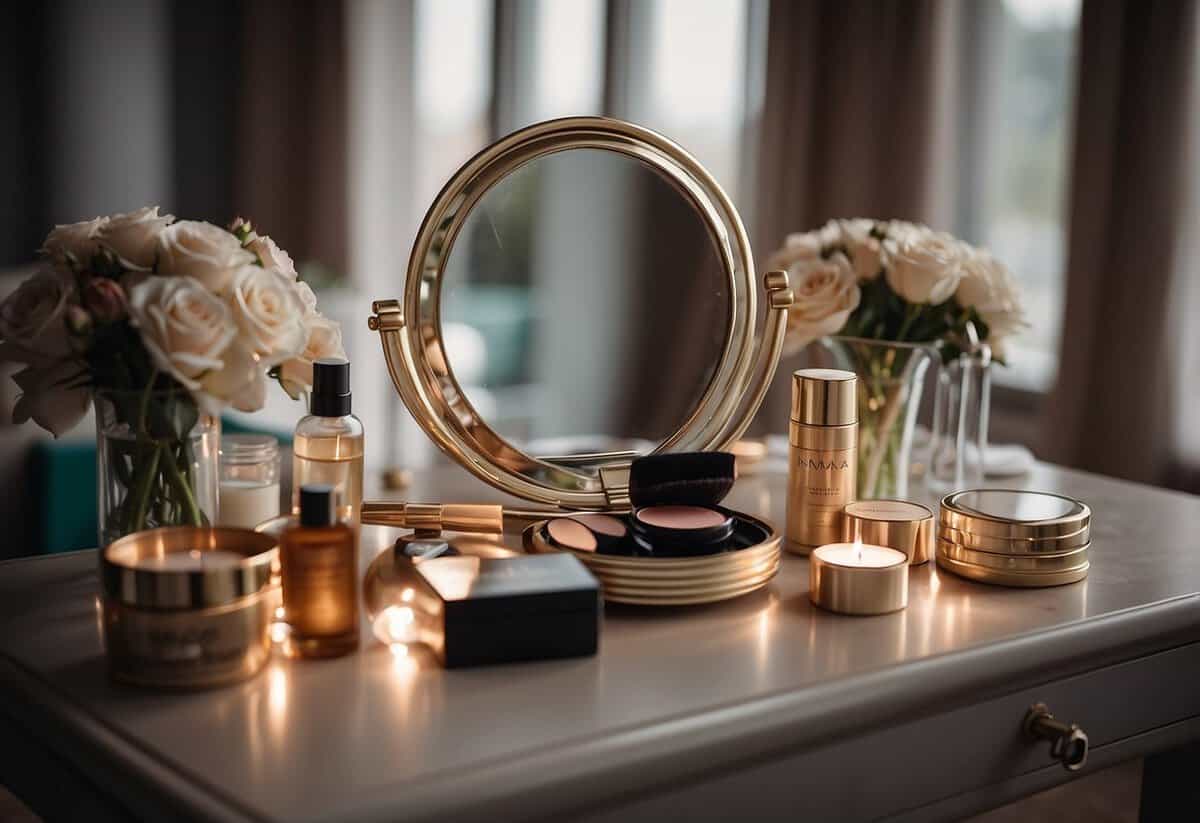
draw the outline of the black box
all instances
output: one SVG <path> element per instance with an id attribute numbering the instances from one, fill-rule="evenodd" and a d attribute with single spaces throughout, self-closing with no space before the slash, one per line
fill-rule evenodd
<path id="1" fill-rule="evenodd" d="M 566 553 L 503 558 L 437 557 L 413 565 L 420 589 L 418 617 L 422 639 L 429 644 L 447 668 L 496 663 L 590 655 L 597 653 L 602 604 L 599 583 L 579 560 Z"/>

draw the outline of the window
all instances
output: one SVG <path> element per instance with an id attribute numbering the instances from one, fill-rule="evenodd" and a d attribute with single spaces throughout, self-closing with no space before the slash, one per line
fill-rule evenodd
<path id="1" fill-rule="evenodd" d="M 965 6 L 967 36 L 963 38 L 966 75 L 975 79 L 964 87 L 964 105 L 974 133 L 968 134 L 957 231 L 966 240 L 987 247 L 1008 264 L 1023 287 L 1030 328 L 1011 343 L 1010 368 L 996 370 L 996 380 L 1035 391 L 1047 390 L 1055 379 L 1064 295 L 1066 216 L 1069 177 L 1076 46 L 1080 0 L 1007 0 Z"/>

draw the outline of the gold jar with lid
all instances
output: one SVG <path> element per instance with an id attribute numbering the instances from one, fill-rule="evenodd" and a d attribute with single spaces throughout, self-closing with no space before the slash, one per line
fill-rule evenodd
<path id="1" fill-rule="evenodd" d="M 942 499 L 938 520 L 937 563 L 940 568 L 975 581 L 1000 585 L 1028 587 L 1053 586 L 1076 582 L 1085 578 L 1090 567 L 1090 508 L 1080 501 L 1054 493 L 1018 490 L 985 489 L 955 492 Z"/>
<path id="2" fill-rule="evenodd" d="M 929 508 L 911 501 L 895 499 L 856 500 L 844 507 L 844 533 L 842 538 L 846 541 L 889 547 L 905 553 L 910 565 L 921 565 L 933 558 L 935 533 L 933 512 Z"/>
<path id="3" fill-rule="evenodd" d="M 115 679 L 137 685 L 191 688 L 222 685 L 249 678 L 263 667 L 271 655 L 270 625 L 280 600 L 277 578 L 277 539 L 270 535 L 237 528 L 170 527 L 134 533 L 112 543 L 100 553 L 104 638 L 110 672 Z"/>

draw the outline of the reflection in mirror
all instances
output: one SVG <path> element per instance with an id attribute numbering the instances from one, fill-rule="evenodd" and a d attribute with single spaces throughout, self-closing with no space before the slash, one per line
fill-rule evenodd
<path id="1" fill-rule="evenodd" d="M 716 369 L 729 330 L 729 287 L 715 241 L 692 202 L 649 165 L 623 154 L 592 149 L 574 149 L 540 157 L 515 170 L 486 193 L 468 216 L 446 260 L 441 287 L 441 326 L 449 364 L 470 403 L 500 435 L 538 456 L 627 450 L 645 452 L 674 432 L 698 404 Z"/>

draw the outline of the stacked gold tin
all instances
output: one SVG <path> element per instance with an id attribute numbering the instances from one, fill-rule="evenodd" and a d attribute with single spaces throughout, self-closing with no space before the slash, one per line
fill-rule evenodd
<path id="1" fill-rule="evenodd" d="M 1026 587 L 1054 586 L 1076 582 L 1086 577 L 1089 568 L 1090 526 L 1090 509 L 1080 501 L 1054 493 L 1014 490 L 988 489 L 955 492 L 942 499 L 940 508 L 936 560 L 940 568 L 969 579 L 990 584 Z"/>

